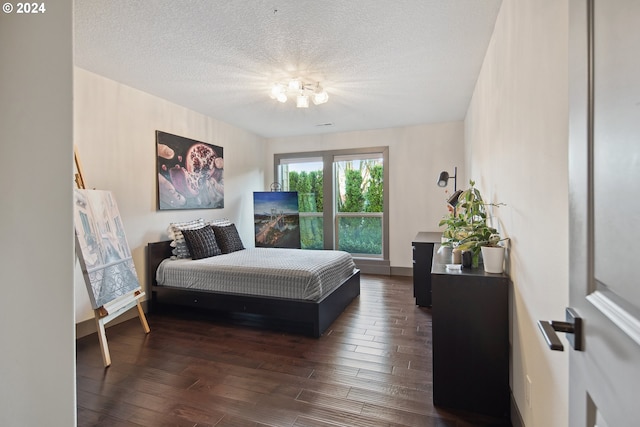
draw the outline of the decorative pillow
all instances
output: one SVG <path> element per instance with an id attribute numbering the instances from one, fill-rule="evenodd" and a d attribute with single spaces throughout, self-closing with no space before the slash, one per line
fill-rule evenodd
<path id="1" fill-rule="evenodd" d="M 226 226 L 212 226 L 216 237 L 217 242 L 223 254 L 227 254 L 233 252 L 245 249 L 242 242 L 235 225 L 233 223 Z"/>
<path id="2" fill-rule="evenodd" d="M 219 219 L 205 220 L 205 224 L 213 226 L 227 226 L 232 224 L 232 223 L 229 219 L 225 218 L 223 218 Z"/>
<path id="3" fill-rule="evenodd" d="M 206 226 L 202 228 L 193 230 L 185 229 L 181 231 L 183 235 L 191 256 L 194 260 L 216 256 L 222 253 L 216 241 L 216 237 L 213 228 L 210 226 Z"/>
<path id="4" fill-rule="evenodd" d="M 180 259 L 190 258 L 190 254 L 181 230 L 189 229 L 190 230 L 202 228 L 206 225 L 204 219 L 199 218 L 191 221 L 171 223 L 167 230 L 169 238 L 172 239 L 171 246 L 174 248 L 172 252 L 174 257 Z"/>

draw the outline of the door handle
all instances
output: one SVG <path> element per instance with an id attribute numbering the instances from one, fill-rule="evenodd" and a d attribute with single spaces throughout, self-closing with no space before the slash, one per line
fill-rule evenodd
<path id="1" fill-rule="evenodd" d="M 580 351 L 584 350 L 583 335 L 583 325 L 582 320 L 574 309 L 568 307 L 565 312 L 566 314 L 566 321 L 538 321 L 538 325 L 544 337 L 547 344 L 551 350 L 559 351 L 563 351 L 564 347 L 555 331 L 567 333 L 567 339 L 575 350 Z"/>

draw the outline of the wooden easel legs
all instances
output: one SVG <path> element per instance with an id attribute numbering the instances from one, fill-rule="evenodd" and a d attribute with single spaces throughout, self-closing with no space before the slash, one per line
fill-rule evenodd
<path id="1" fill-rule="evenodd" d="M 111 365 L 111 359 L 106 336 L 105 325 L 110 321 L 123 314 L 134 306 L 137 306 L 138 313 L 141 324 L 145 333 L 148 334 L 150 331 L 146 317 L 140 302 L 140 298 L 146 294 L 137 290 L 136 293 L 132 295 L 130 300 L 120 303 L 118 307 L 110 313 L 104 306 L 94 310 L 98 337 L 104 366 L 107 367 Z"/>
<path id="2" fill-rule="evenodd" d="M 139 301 L 138 301 L 137 305 L 137 309 L 139 314 L 139 319 L 141 323 L 141 325 L 146 334 L 147 334 L 151 331 L 150 330 L 145 314 Z"/>
<path id="3" fill-rule="evenodd" d="M 100 309 L 95 309 L 94 311 L 96 323 L 98 337 L 104 366 L 106 367 L 111 364 L 111 360 L 106 337 L 105 326 L 104 328 L 105 323 L 100 316 Z"/>

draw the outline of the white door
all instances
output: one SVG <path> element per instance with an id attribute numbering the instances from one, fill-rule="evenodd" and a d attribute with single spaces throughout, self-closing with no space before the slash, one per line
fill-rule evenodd
<path id="1" fill-rule="evenodd" d="M 606 426 L 613 427 L 640 426 L 640 138 L 640 0 L 570 0 L 570 154 L 570 304 L 584 321 L 584 351 L 570 349 L 570 403 L 569 414 L 571 426 Z"/>

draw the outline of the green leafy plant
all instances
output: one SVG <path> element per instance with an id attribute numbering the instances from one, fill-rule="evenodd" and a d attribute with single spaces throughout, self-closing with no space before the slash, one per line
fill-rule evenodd
<path id="1" fill-rule="evenodd" d="M 502 241 L 507 239 L 502 239 L 496 228 L 490 227 L 487 223 L 487 206 L 494 206 L 498 207 L 505 205 L 502 203 L 485 203 L 480 192 L 475 186 L 475 181 L 469 180 L 470 187 L 462 192 L 458 198 L 458 203 L 454 209 L 450 209 L 450 213 L 439 222 L 440 227 L 444 226 L 443 236 L 446 240 L 443 245 L 456 247 L 462 250 L 469 250 L 473 253 L 474 266 L 477 266 L 481 246 L 496 246 Z"/>

